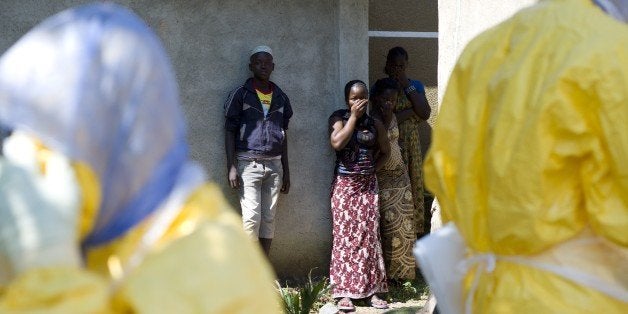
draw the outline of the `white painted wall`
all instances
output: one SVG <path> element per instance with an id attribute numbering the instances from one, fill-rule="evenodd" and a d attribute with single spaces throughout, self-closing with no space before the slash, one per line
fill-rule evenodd
<path id="1" fill-rule="evenodd" d="M 438 0 L 439 22 L 439 48 L 438 71 L 438 91 L 439 107 L 441 102 L 449 77 L 460 54 L 468 42 L 483 31 L 503 21 L 511 16 L 521 8 L 528 6 L 537 2 L 536 0 Z"/>

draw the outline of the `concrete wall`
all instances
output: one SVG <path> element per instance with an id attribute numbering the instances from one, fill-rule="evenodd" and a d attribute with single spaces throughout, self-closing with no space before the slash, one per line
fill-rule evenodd
<path id="1" fill-rule="evenodd" d="M 192 158 L 203 163 L 211 177 L 220 184 L 235 208 L 239 209 L 236 193 L 227 188 L 224 151 L 224 139 L 222 107 L 228 92 L 248 78 L 248 53 L 255 45 L 266 44 L 274 49 L 276 67 L 272 78 L 290 97 L 295 113 L 290 126 L 289 137 L 292 183 L 291 193 L 280 199 L 277 220 L 278 228 L 270 259 L 281 278 L 306 275 L 311 268 L 317 267 L 316 273 L 327 274 L 331 241 L 331 227 L 329 207 L 329 189 L 332 177 L 334 155 L 328 143 L 327 116 L 336 109 L 344 107 L 341 90 L 347 80 L 355 78 L 366 80 L 368 76 L 368 2 L 364 0 L 275 0 L 271 1 L 253 0 L 228 1 L 216 0 L 125 0 L 118 2 L 131 8 L 157 31 L 170 55 L 179 81 L 181 97 L 188 122 Z M 26 32 L 44 18 L 63 9 L 89 1 L 3 0 L 0 4 L 0 51 L 4 51 Z"/>
<path id="2" fill-rule="evenodd" d="M 441 100 L 445 90 L 447 82 L 455 64 L 460 54 L 468 42 L 477 35 L 483 31 L 499 23 L 508 18 L 517 11 L 536 2 L 535 0 L 438 0 L 439 38 L 438 83 L 438 88 L 439 100 Z"/>

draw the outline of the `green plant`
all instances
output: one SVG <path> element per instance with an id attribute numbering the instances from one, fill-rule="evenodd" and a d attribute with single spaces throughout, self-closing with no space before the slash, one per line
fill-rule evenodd
<path id="1" fill-rule="evenodd" d="M 287 287 L 285 288 L 282 287 L 277 283 L 280 295 L 282 299 L 285 313 L 290 314 L 296 314 L 301 312 L 301 305 L 299 291 L 296 289 Z"/>
<path id="2" fill-rule="evenodd" d="M 331 288 L 326 277 L 318 281 L 314 282 L 311 276 L 312 271 L 311 270 L 308 276 L 308 281 L 302 287 L 298 288 L 282 287 L 277 283 L 279 292 L 283 302 L 285 313 L 290 314 L 309 314 L 313 307 Z"/>
<path id="3" fill-rule="evenodd" d="M 419 279 L 414 280 L 410 281 L 392 283 L 389 287 L 389 292 L 386 299 L 390 302 L 405 302 L 409 300 L 418 300 L 426 298 L 429 294 L 429 288 L 423 280 Z"/>

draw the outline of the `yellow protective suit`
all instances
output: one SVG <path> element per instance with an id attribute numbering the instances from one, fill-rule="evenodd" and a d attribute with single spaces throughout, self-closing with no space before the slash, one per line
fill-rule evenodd
<path id="1" fill-rule="evenodd" d="M 217 186 L 213 184 L 207 184 L 200 187 L 193 193 L 166 232 L 137 267 L 118 283 L 108 274 L 112 271 L 115 278 L 116 266 L 125 264 L 137 248 L 140 238 L 153 221 L 152 216 L 119 239 L 111 243 L 88 252 L 87 269 L 74 269 L 66 267 L 38 269 L 26 272 L 13 281 L 0 295 L 0 313 L 110 313 L 281 313 L 278 296 L 272 287 L 273 279 L 272 271 L 257 245 L 250 241 L 243 232 L 240 220 L 228 204 Z M 83 193 L 83 209 L 78 228 L 83 235 L 89 228 L 94 217 L 93 204 L 98 204 L 97 181 L 92 172 L 83 164 L 74 164 Z M 45 156 L 48 150 L 42 149 L 40 156 Z M 46 168 L 44 160 L 42 169 Z"/>
<path id="2" fill-rule="evenodd" d="M 440 200 L 444 222 L 453 221 L 474 253 L 489 253 L 497 255 L 494 268 L 473 267 L 467 274 L 465 280 L 465 299 L 471 293 L 473 313 L 628 313 L 628 303 L 591 287 L 525 262 L 532 259 L 593 275 L 624 295 L 628 289 L 628 103 L 628 26 L 610 17 L 588 0 L 548 0 L 523 10 L 508 20 L 478 36 L 466 47 L 451 76 L 434 133 L 434 140 L 425 164 L 426 184 Z"/>

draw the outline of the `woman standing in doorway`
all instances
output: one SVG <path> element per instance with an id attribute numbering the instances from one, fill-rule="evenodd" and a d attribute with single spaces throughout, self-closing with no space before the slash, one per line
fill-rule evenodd
<path id="1" fill-rule="evenodd" d="M 376 121 L 366 114 L 368 103 L 368 91 L 364 82 L 355 80 L 347 83 L 344 92 L 347 109 L 337 110 L 329 117 L 330 142 L 336 153 L 335 177 L 332 184 L 331 205 L 333 228 L 333 244 L 330 269 L 330 278 L 333 286 L 332 297 L 339 298 L 338 309 L 348 311 L 355 310 L 351 299 L 370 298 L 370 304 L 376 308 L 388 308 L 387 303 L 375 294 L 387 292 L 386 272 L 382 252 L 379 230 L 378 186 L 375 171 L 383 166 L 389 155 L 389 147 L 384 126 L 380 121 Z"/>
<path id="2" fill-rule="evenodd" d="M 388 51 L 385 72 L 389 78 L 395 79 L 399 85 L 397 96 L 397 101 L 394 111 L 399 128 L 399 143 L 401 147 L 403 159 L 408 168 L 408 173 L 411 181 L 413 201 L 415 210 L 416 233 L 419 237 L 429 232 L 428 224 L 429 222 L 429 211 L 424 208 L 421 147 L 419 136 L 419 124 L 420 120 L 428 120 L 431 110 L 425 95 L 425 89 L 421 81 L 409 79 L 405 72 L 409 58 L 406 50 L 401 47 L 394 47 Z"/>

